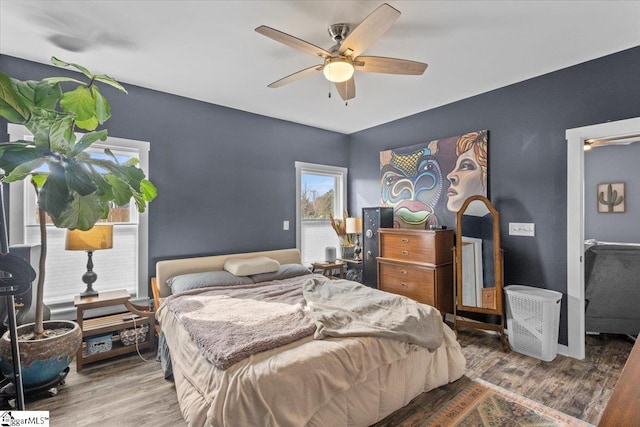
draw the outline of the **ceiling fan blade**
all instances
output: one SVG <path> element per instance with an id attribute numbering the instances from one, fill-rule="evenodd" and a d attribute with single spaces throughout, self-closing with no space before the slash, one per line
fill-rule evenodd
<path id="1" fill-rule="evenodd" d="M 354 64 L 355 68 L 360 71 L 379 73 L 413 75 L 422 75 L 427 68 L 428 64 L 420 62 L 408 60 L 385 57 L 369 56 L 360 56 L 355 59 Z"/>
<path id="2" fill-rule="evenodd" d="M 300 39 L 270 27 L 262 25 L 256 28 L 255 31 L 278 42 L 282 43 L 306 53 L 314 56 L 326 58 L 331 56 L 331 53 L 319 47 Z"/>
<path id="3" fill-rule="evenodd" d="M 347 56 L 356 57 L 365 51 L 368 47 L 391 27 L 401 14 L 398 10 L 385 3 L 384 3 L 370 14 L 348 35 L 341 45 L 339 52 Z"/>
<path id="4" fill-rule="evenodd" d="M 289 75 L 272 83 L 267 86 L 273 88 L 277 88 L 305 77 L 317 71 L 321 71 L 324 65 L 320 64 L 299 71 Z"/>
<path id="5" fill-rule="evenodd" d="M 352 78 L 344 82 L 336 83 L 335 82 L 335 86 L 339 94 L 344 101 L 347 101 L 354 98 L 356 94 L 355 89 L 355 81 L 353 76 Z"/>

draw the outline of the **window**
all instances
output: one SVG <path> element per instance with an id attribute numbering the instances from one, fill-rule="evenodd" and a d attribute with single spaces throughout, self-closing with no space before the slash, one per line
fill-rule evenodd
<path id="1" fill-rule="evenodd" d="M 112 206 L 107 222 L 114 225 L 112 249 L 95 251 L 93 255 L 94 270 L 99 276 L 93 287 L 98 291 L 125 289 L 135 297 L 142 299 L 148 297 L 147 285 L 148 229 L 146 214 L 139 214 L 133 202 L 125 206 Z M 47 228 L 48 248 L 44 300 L 54 314 L 63 312 L 72 308 L 73 297 L 83 291 L 86 287 L 81 278 L 86 269 L 87 255 L 85 251 L 66 251 L 64 247 L 65 243 L 65 231 L 48 224 Z M 39 244 L 40 242 L 35 192 L 27 180 L 10 184 L 10 244 Z M 121 163 L 131 158 L 139 158 L 140 166 L 148 177 L 148 161 L 149 143 L 145 142 L 108 137 L 107 141 L 94 143 L 87 151 L 90 155 L 99 158 L 105 156 L 103 152 L 105 148 L 111 149 Z M 10 140 L 29 139 L 28 130 L 21 126 L 9 125 Z"/>
<path id="2" fill-rule="evenodd" d="M 300 250 L 303 264 L 308 265 L 312 262 L 324 260 L 324 251 L 327 246 L 335 247 L 339 251 L 339 239 L 330 224 L 329 213 L 333 214 L 337 218 L 342 218 L 346 205 L 346 190 L 347 172 L 346 168 L 306 163 L 295 162 L 296 176 L 297 246 Z"/>

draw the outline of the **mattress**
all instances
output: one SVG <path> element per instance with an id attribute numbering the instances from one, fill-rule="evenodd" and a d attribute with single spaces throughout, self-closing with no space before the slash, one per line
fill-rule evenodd
<path id="1" fill-rule="evenodd" d="M 444 343 L 434 351 L 415 345 L 384 338 L 362 337 L 334 338 L 315 340 L 309 336 L 278 348 L 254 354 L 224 370 L 216 368 L 203 357 L 185 329 L 170 311 L 161 307 L 158 314 L 166 341 L 170 349 L 177 395 L 183 416 L 190 426 L 365 426 L 375 423 L 408 403 L 417 395 L 456 380 L 462 376 L 465 366 L 465 359 L 451 329 L 444 325 Z"/>

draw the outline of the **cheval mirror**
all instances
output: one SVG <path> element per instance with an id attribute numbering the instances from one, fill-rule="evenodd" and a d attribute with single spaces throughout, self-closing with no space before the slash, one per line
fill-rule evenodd
<path id="1" fill-rule="evenodd" d="M 456 224 L 456 243 L 454 261 L 455 267 L 454 280 L 455 284 L 454 331 L 463 328 L 471 328 L 496 331 L 499 335 L 504 349 L 509 349 L 504 330 L 503 287 L 503 257 L 500 245 L 500 236 L 499 213 L 486 197 L 477 195 L 467 198 L 457 213 Z"/>

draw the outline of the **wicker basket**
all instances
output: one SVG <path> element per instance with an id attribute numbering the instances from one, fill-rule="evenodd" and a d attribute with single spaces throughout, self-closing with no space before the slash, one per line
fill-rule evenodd
<path id="1" fill-rule="evenodd" d="M 144 324 L 135 328 L 124 329 L 119 331 L 120 341 L 126 346 L 135 344 L 136 342 L 139 343 L 146 341 L 147 335 L 149 328 L 148 324 Z"/>

